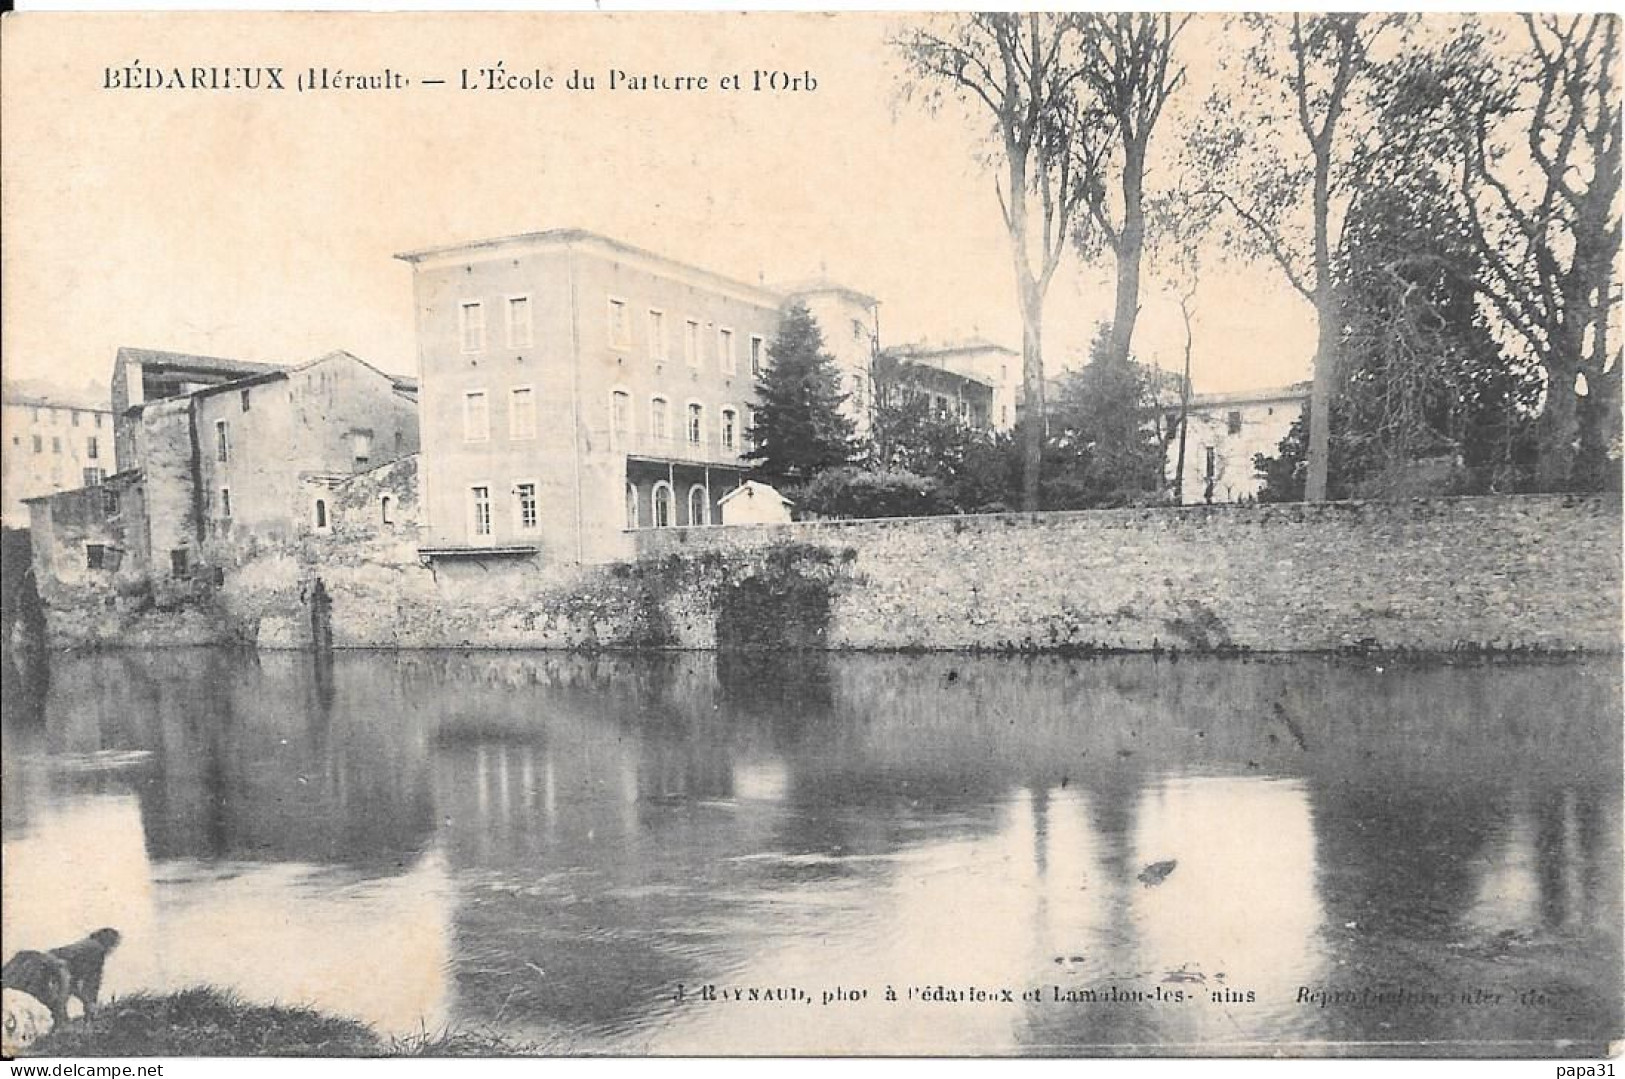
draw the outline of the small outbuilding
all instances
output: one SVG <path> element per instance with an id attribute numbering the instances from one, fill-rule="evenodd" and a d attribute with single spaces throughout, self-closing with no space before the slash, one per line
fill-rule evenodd
<path id="1" fill-rule="evenodd" d="M 719 499 L 722 525 L 754 524 L 790 524 L 793 503 L 772 486 L 755 481 L 747 481 Z"/>

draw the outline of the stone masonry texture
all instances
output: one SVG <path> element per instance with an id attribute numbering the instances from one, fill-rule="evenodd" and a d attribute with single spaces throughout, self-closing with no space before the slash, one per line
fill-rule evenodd
<path id="1" fill-rule="evenodd" d="M 373 514 L 381 489 L 401 491 L 403 516 L 393 528 L 347 529 L 259 548 L 227 568 L 206 623 L 198 610 L 174 626 L 177 642 L 195 643 L 201 625 L 217 625 L 223 640 L 270 647 L 308 647 L 314 596 L 318 595 L 338 647 L 657 648 L 1045 651 L 1291 651 L 1618 650 L 1621 642 L 1621 512 L 1617 497 L 1521 496 L 1262 506 L 1219 506 L 649 530 L 634 533 L 639 556 L 631 562 L 576 568 L 494 556 L 422 563 L 411 536 L 410 464 L 369 477 L 354 493 L 357 514 Z M 140 622 L 78 619 L 46 598 L 54 645 L 162 643 L 170 611 L 145 610 Z"/>

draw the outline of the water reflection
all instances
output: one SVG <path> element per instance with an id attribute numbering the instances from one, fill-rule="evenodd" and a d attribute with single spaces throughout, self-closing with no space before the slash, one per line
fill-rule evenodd
<path id="1" fill-rule="evenodd" d="M 565 1051 L 1005 1051 L 1243 1049 L 1258 1044 L 1598 1038 L 1620 1031 L 1619 673 L 1614 663 L 1388 669 L 1311 660 L 1287 662 L 1019 661 L 933 657 L 599 657 L 426 653 L 309 658 L 201 651 L 109 654 L 65 660 L 53 674 L 40 721 L 4 725 L 5 930 L 8 948 L 58 942 L 104 922 L 127 932 L 108 981 L 111 992 L 215 982 L 259 999 L 308 1000 L 399 1032 L 451 1021 L 491 1027 Z M 1321 1008 L 1301 1002 L 1301 990 L 1417 990 L 1424 1003 Z M 814 1003 L 696 1003 L 704 985 L 807 988 Z M 1545 1004 L 1445 1008 L 1433 998 L 1478 986 L 1541 995 Z M 1017 998 L 954 1004 L 935 998 L 974 988 Z M 822 1005 L 822 989 L 863 998 Z"/>

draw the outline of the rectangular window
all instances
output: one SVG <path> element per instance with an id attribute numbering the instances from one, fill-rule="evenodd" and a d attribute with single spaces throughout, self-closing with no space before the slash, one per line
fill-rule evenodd
<path id="1" fill-rule="evenodd" d="M 351 432 L 352 451 L 355 465 L 359 467 L 366 467 L 370 462 L 372 446 L 372 433 L 363 431 Z"/>
<path id="2" fill-rule="evenodd" d="M 737 439 L 737 413 L 731 409 L 724 409 L 721 414 L 721 442 L 723 449 L 731 451 L 736 449 Z"/>
<path id="3" fill-rule="evenodd" d="M 698 321 L 690 319 L 685 322 L 684 355 L 686 364 L 690 367 L 698 367 L 700 362 L 700 333 L 701 327 Z"/>
<path id="4" fill-rule="evenodd" d="M 484 308 L 480 301 L 465 301 L 460 306 L 460 329 L 461 351 L 465 353 L 474 353 L 483 351 L 485 346 L 485 329 Z"/>
<path id="5" fill-rule="evenodd" d="M 471 487 L 471 530 L 474 536 L 489 536 L 492 532 L 492 521 L 490 491 L 489 487 L 481 485 Z"/>
<path id="6" fill-rule="evenodd" d="M 99 447 L 97 438 L 92 436 L 87 439 L 86 448 L 87 454 L 87 459 L 96 461 L 99 457 Z"/>
<path id="7" fill-rule="evenodd" d="M 630 317 L 627 302 L 611 297 L 608 301 L 609 333 L 610 348 L 625 350 L 631 347 Z"/>
<path id="8" fill-rule="evenodd" d="M 72 410 L 70 414 L 71 416 L 71 426 L 78 427 L 80 420 L 80 413 L 76 410 Z"/>
<path id="9" fill-rule="evenodd" d="M 98 467 L 87 467 L 82 471 L 83 486 L 88 487 L 96 487 L 101 485 L 105 478 L 104 470 Z"/>
<path id="10" fill-rule="evenodd" d="M 688 442 L 692 445 L 700 445 L 703 441 L 703 407 L 696 403 L 692 403 L 687 406 L 687 434 Z"/>
<path id="11" fill-rule="evenodd" d="M 529 482 L 516 484 L 515 489 L 519 527 L 525 530 L 536 529 L 538 521 L 536 484 Z"/>
<path id="12" fill-rule="evenodd" d="M 532 388 L 527 386 L 513 388 L 510 393 L 510 438 L 515 439 L 534 439 L 536 435 L 536 419 L 535 396 Z"/>
<path id="13" fill-rule="evenodd" d="M 103 414 L 99 412 L 95 414 L 95 419 L 94 426 L 99 429 L 103 426 Z"/>
<path id="14" fill-rule="evenodd" d="M 250 389 L 245 389 L 240 390 L 240 411 L 245 412 L 249 411 L 251 407 L 251 396 Z"/>
<path id="15" fill-rule="evenodd" d="M 173 577 L 185 577 L 189 575 L 190 568 L 189 559 L 189 551 L 185 548 L 171 550 L 171 571 Z"/>
<path id="16" fill-rule="evenodd" d="M 96 570 L 103 569 L 105 564 L 105 546 L 101 544 L 86 544 L 86 568 Z"/>
<path id="17" fill-rule="evenodd" d="M 483 442 L 489 438 L 489 411 L 487 393 L 482 390 L 464 392 L 463 414 L 464 442 Z"/>
<path id="18" fill-rule="evenodd" d="M 1227 428 L 1228 433 L 1232 435 L 1239 434 L 1242 428 L 1242 413 L 1238 410 L 1233 410 L 1228 412 L 1226 420 Z"/>
<path id="19" fill-rule="evenodd" d="M 764 339 L 759 335 L 752 335 L 750 339 L 750 360 L 752 377 L 761 377 L 763 367 Z"/>
<path id="20" fill-rule="evenodd" d="M 618 445 L 631 431 L 631 395 L 623 391 L 613 391 L 611 403 L 611 437 Z"/>
<path id="21" fill-rule="evenodd" d="M 229 520 L 232 516 L 231 492 L 228 486 L 220 488 L 220 518 Z"/>
<path id="22" fill-rule="evenodd" d="M 229 461 L 230 448 L 229 429 L 226 421 L 221 420 L 215 422 L 217 461 L 224 462 Z"/>
<path id="23" fill-rule="evenodd" d="M 734 335 L 731 329 L 719 328 L 717 341 L 719 366 L 724 371 L 732 374 L 736 369 L 736 358 L 734 352 Z"/>
<path id="24" fill-rule="evenodd" d="M 662 311 L 651 308 L 648 312 L 649 350 L 651 359 L 658 361 L 664 361 L 667 357 L 664 315 Z"/>
<path id="25" fill-rule="evenodd" d="M 531 345 L 533 338 L 530 297 L 526 296 L 517 296 L 508 298 L 506 310 L 507 314 L 507 342 L 509 347 L 525 347 Z"/>
<path id="26" fill-rule="evenodd" d="M 52 436 L 52 452 L 55 454 L 61 454 L 61 440 L 59 436 Z"/>
<path id="27" fill-rule="evenodd" d="M 104 488 L 102 493 L 104 514 L 109 517 L 117 516 L 122 508 L 118 491 L 110 488 Z"/>
<path id="28" fill-rule="evenodd" d="M 654 439 L 661 440 L 667 438 L 669 433 L 668 416 L 668 402 L 663 398 L 655 397 L 651 403 L 651 413 L 650 434 Z"/>
<path id="29" fill-rule="evenodd" d="M 33 453 L 38 454 L 43 453 L 43 443 L 42 436 L 38 435 L 32 435 L 32 447 Z"/>

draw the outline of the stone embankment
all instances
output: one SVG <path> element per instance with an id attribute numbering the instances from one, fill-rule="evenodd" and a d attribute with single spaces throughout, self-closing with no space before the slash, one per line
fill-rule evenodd
<path id="1" fill-rule="evenodd" d="M 1617 497 L 1521 496 L 1247 507 L 1227 506 L 677 529 L 638 532 L 636 560 L 599 567 L 541 567 L 522 559 L 470 558 L 421 564 L 409 539 L 346 545 L 340 537 L 256 549 L 170 609 L 66 591 L 45 596 L 54 645 L 233 641 L 265 647 L 307 647 L 329 634 L 334 647 L 615 648 L 1089 651 L 1616 650 L 1621 642 L 1621 513 Z"/>

